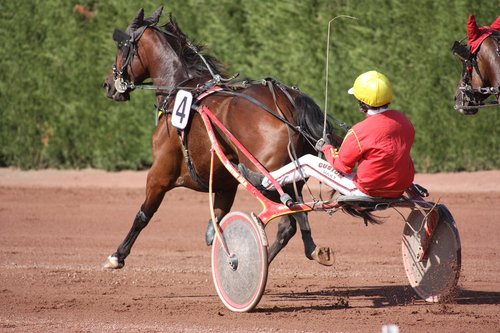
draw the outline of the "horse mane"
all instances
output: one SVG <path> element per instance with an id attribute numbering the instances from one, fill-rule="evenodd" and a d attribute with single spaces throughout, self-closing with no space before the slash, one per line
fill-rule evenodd
<path id="1" fill-rule="evenodd" d="M 200 53 L 205 50 L 205 46 L 194 42 L 189 41 L 188 37 L 180 28 L 170 12 L 169 16 L 169 20 L 166 24 L 162 25 L 158 31 L 164 32 L 164 35 L 172 48 L 186 67 L 187 71 L 192 78 L 200 78 L 210 73 L 206 65 L 200 56 Z M 219 74 L 223 76 L 223 64 L 213 56 L 203 54 L 203 56 L 215 74 Z"/>
<path id="2" fill-rule="evenodd" d="M 323 128 L 325 120 L 323 112 L 313 99 L 301 92 L 295 99 L 294 101 L 296 105 L 297 111 L 295 115 L 295 119 L 298 125 L 299 126 L 316 140 L 323 138 Z M 331 123 L 327 118 L 326 123 L 327 142 L 338 148 L 342 142 L 342 138 L 335 133 Z"/>

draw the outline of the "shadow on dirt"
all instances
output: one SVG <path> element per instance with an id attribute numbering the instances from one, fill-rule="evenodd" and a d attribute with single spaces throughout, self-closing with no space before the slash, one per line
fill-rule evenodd
<path id="1" fill-rule="evenodd" d="M 260 307 L 255 310 L 257 312 L 289 312 L 305 310 L 329 310 L 364 307 L 377 308 L 411 305 L 434 304 L 428 303 L 418 297 L 410 286 L 394 285 L 396 286 L 370 286 L 359 288 L 350 288 L 346 287 L 320 291 L 316 292 L 284 293 L 279 294 L 266 293 L 264 297 L 270 297 L 277 305 L 272 308 L 266 308 Z M 500 304 L 500 292 L 491 292 L 457 289 L 453 297 L 440 304 L 474 304 L 478 305 L 485 304 Z M 351 306 L 353 301 L 359 302 L 368 301 L 373 305 L 367 306 Z M 279 307 L 280 302 L 289 302 L 291 301 L 296 302 L 297 306 Z M 322 304 L 314 305 L 310 305 L 311 300 Z M 302 302 L 307 302 L 309 305 L 301 305 Z"/>
<path id="2" fill-rule="evenodd" d="M 491 292 L 485 291 L 479 291 L 459 289 L 455 297 L 455 302 L 458 304 L 471 304 L 475 305 L 490 304 L 500 304 L 500 292 L 496 292 L 492 291 Z"/>

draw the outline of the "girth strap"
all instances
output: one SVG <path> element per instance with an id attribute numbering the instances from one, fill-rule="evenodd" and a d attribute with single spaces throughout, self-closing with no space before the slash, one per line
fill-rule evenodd
<path id="1" fill-rule="evenodd" d="M 178 130 L 178 133 L 181 139 L 181 140 L 183 147 L 183 152 L 185 159 L 187 168 L 189 173 L 191 177 L 198 185 L 203 190 L 208 192 L 209 188 L 201 179 L 198 175 L 192 162 L 187 145 L 187 136 L 185 132 L 183 131 Z"/>

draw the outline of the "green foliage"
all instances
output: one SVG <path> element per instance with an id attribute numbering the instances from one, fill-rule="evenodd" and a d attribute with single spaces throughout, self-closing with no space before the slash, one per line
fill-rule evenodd
<path id="1" fill-rule="evenodd" d="M 165 5 L 162 23 L 168 19 L 167 14 L 171 11 L 182 29 L 192 40 L 207 45 L 207 53 L 214 55 L 226 64 L 228 74 L 239 72 L 242 77 L 260 78 L 272 76 L 287 84 L 298 86 L 324 107 L 326 47 L 328 21 L 338 15 L 356 16 L 359 20 L 337 19 L 331 24 L 328 111 L 337 118 L 352 123 L 363 119 L 351 97 L 345 93 L 358 74 L 374 68 L 387 74 L 393 83 L 395 94 L 394 107 L 408 114 L 418 133 L 412 154 L 419 172 L 498 169 L 500 165 L 496 130 L 499 124 L 499 110 L 483 110 L 473 117 L 464 117 L 453 111 L 453 95 L 462 67 L 449 51 L 453 41 L 465 37 L 467 15 L 473 12 L 481 25 L 491 24 L 499 12 L 495 2 L 416 0 L 355 1 L 343 0 L 284 0 L 280 1 L 238 0 L 168 0 Z M 138 169 L 148 167 L 151 162 L 151 135 L 154 129 L 154 95 L 143 91 L 133 92 L 131 102 L 117 103 L 106 98 L 101 88 L 103 80 L 113 64 L 116 49 L 110 35 L 115 27 L 125 29 L 139 8 L 143 5 L 148 16 L 159 4 L 155 2 L 105 0 L 49 0 L 23 1 L 5 0 L 0 3 L 0 72 L 2 76 L 0 83 L 0 166 L 16 166 L 24 168 L 71 168 Z M 75 3 L 91 8 L 95 16 L 88 19 L 73 11 Z"/>

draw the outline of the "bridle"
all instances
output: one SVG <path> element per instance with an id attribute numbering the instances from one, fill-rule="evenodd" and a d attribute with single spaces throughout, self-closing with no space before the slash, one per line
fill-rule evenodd
<path id="1" fill-rule="evenodd" d="M 500 95 L 500 87 L 482 87 L 476 88 L 472 86 L 472 77 L 474 69 L 482 82 L 485 82 L 483 75 L 481 74 L 477 60 L 477 53 L 472 54 L 467 46 L 463 44 L 459 41 L 455 41 L 450 51 L 461 60 L 463 67 L 460 83 L 458 88 L 461 98 L 457 99 L 454 108 L 456 110 L 462 110 L 466 111 L 489 107 L 496 107 L 500 106 L 497 101 L 486 103 L 481 102 L 490 95 Z M 500 56 L 500 47 L 497 40 L 497 56 Z"/>
<path id="2" fill-rule="evenodd" d="M 144 30 L 138 35 L 132 36 L 118 29 L 114 29 L 113 38 L 117 43 L 117 47 L 123 55 L 123 60 L 119 70 L 117 66 L 118 52 L 115 58 L 115 61 L 112 68 L 115 88 L 119 93 L 123 93 L 127 91 L 127 89 L 133 89 L 132 84 L 134 81 L 134 75 L 132 66 L 133 58 L 137 55 L 142 66 L 144 70 L 145 69 L 144 65 L 138 54 L 136 45 L 138 40 L 142 34 Z M 127 71 L 126 72 L 127 67 L 130 67 L 131 78 L 131 82 L 127 81 L 124 75 Z"/>
<path id="3" fill-rule="evenodd" d="M 123 62 L 118 71 L 117 65 L 118 53 L 112 68 L 114 78 L 115 88 L 119 93 L 124 93 L 127 89 L 131 90 L 138 89 L 163 91 L 167 91 L 169 94 L 179 89 L 191 90 L 194 87 L 186 86 L 180 86 L 185 82 L 189 81 L 192 77 L 189 77 L 179 85 L 173 86 L 163 86 L 155 85 L 151 82 L 145 82 L 139 85 L 135 84 L 133 69 L 131 65 L 134 57 L 137 55 L 144 70 L 146 70 L 145 66 L 139 56 L 137 50 L 137 43 L 144 32 L 146 28 L 150 27 L 163 33 L 163 34 L 175 37 L 171 32 L 154 25 L 147 26 L 144 26 L 136 30 L 130 35 L 116 28 L 113 34 L 113 38 L 117 43 L 117 47 L 122 50 Z M 202 60 L 207 68 L 212 77 L 212 81 L 216 84 L 233 80 L 233 77 L 227 79 L 222 77 L 214 71 L 204 56 L 199 51 L 195 45 L 188 41 L 188 47 L 192 49 Z M 125 79 L 125 75 L 127 67 L 130 67 L 131 76 L 130 80 Z"/>

